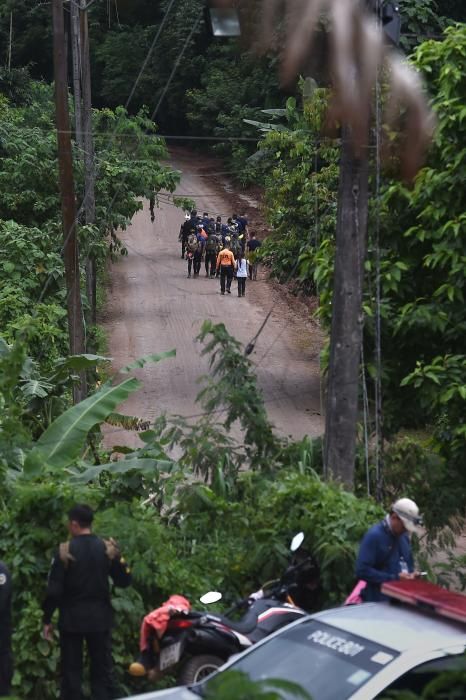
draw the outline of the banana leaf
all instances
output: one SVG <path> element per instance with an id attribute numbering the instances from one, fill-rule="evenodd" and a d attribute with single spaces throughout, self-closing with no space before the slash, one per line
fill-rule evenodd
<path id="1" fill-rule="evenodd" d="M 63 468 L 69 466 L 80 454 L 84 447 L 88 433 L 94 426 L 102 422 L 114 411 L 116 407 L 141 386 L 140 382 L 134 378 L 128 378 L 118 385 L 114 386 L 106 385 L 94 394 L 78 404 L 70 408 L 57 418 L 40 437 L 32 451 L 31 456 L 39 456 L 45 464 L 54 467 Z M 28 471 L 27 460 L 24 467 L 26 473 Z"/>

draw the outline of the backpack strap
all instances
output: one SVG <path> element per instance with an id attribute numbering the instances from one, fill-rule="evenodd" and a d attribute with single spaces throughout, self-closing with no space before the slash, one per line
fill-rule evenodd
<path id="1" fill-rule="evenodd" d="M 107 539 L 102 539 L 105 545 L 107 557 L 111 561 L 115 559 L 119 559 L 121 557 L 121 553 L 118 545 L 114 538 L 109 538 Z"/>
<path id="2" fill-rule="evenodd" d="M 121 557 L 121 553 L 118 545 L 115 539 L 111 538 L 106 539 L 102 538 L 105 548 L 106 554 L 109 560 L 112 561 Z M 70 541 L 59 543 L 58 555 L 66 570 L 71 562 L 75 561 L 75 557 L 70 553 Z"/>
<path id="3" fill-rule="evenodd" d="M 70 553 L 70 543 L 69 541 L 63 542 L 59 544 L 59 549 L 58 551 L 60 560 L 61 560 L 65 568 L 66 569 L 71 561 L 75 561 L 75 557 Z"/>

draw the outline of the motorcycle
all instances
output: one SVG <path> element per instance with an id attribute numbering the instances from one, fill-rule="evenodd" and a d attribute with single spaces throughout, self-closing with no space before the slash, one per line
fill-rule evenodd
<path id="1" fill-rule="evenodd" d="M 309 610 L 314 608 L 320 587 L 318 566 L 312 556 L 304 551 L 298 552 L 304 539 L 303 532 L 293 538 L 290 549 L 295 556 L 280 579 L 266 584 L 258 591 L 239 601 L 224 615 L 205 611 L 181 610 L 171 610 L 164 635 L 160 639 L 156 633 L 150 635 L 148 646 L 130 667 L 131 675 L 147 675 L 154 680 L 169 672 L 176 670 L 177 682 L 181 685 L 189 685 L 199 681 L 217 669 L 231 656 L 240 652 L 289 623 L 307 614 L 303 605 Z M 222 593 L 212 591 L 199 598 L 202 604 L 207 605 L 217 602 L 222 598 Z M 230 615 L 239 610 L 246 610 L 239 620 L 231 619 Z"/>

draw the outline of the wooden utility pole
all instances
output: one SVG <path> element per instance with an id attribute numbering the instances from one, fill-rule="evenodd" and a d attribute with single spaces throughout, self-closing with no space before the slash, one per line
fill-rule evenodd
<path id="1" fill-rule="evenodd" d="M 336 234 L 336 242 L 328 380 L 324 454 L 324 467 L 326 475 L 341 481 L 348 489 L 353 489 L 359 388 L 359 372 L 363 324 L 362 301 L 364 269 L 364 261 L 366 252 L 368 193 L 368 161 L 366 149 L 359 158 L 355 156 L 348 126 L 342 129 L 342 139 Z"/>
<path id="2" fill-rule="evenodd" d="M 357 158 L 351 143 L 351 131 L 345 126 L 342 130 L 342 141 L 336 236 L 336 244 L 328 384 L 324 454 L 324 469 L 327 476 L 341 480 L 349 490 L 354 488 L 354 467 L 357 432 L 361 345 L 363 341 L 363 313 L 362 309 L 364 270 L 367 240 L 368 198 L 368 156 L 366 148 Z M 366 0 L 366 4 L 375 13 L 388 41 L 395 45 L 399 44 L 401 20 L 397 4 L 388 0 Z M 381 408 L 379 397 L 376 408 L 379 424 Z M 379 383 L 381 370 L 379 356 L 378 361 Z M 367 125 L 368 141 L 369 143 L 369 125 Z"/>
<path id="3" fill-rule="evenodd" d="M 12 50 L 13 32 L 13 12 L 10 12 L 10 18 L 9 39 L 8 57 L 7 61 L 8 71 L 11 71 Z"/>
<path id="4" fill-rule="evenodd" d="M 94 150 L 92 130 L 92 106 L 88 24 L 86 0 L 79 0 L 80 5 L 71 2 L 71 18 L 73 61 L 73 76 L 75 111 L 76 135 L 77 141 L 80 148 L 84 165 L 84 220 L 86 224 L 93 224 L 95 220 L 95 177 Z M 92 324 L 96 324 L 96 279 L 95 258 L 92 253 L 88 253 L 86 261 L 86 290 L 89 307 L 88 322 Z"/>
<path id="5" fill-rule="evenodd" d="M 78 354 L 85 352 L 84 329 L 81 300 L 79 262 L 77 239 L 76 205 L 75 198 L 69 112 L 68 105 L 67 58 L 64 27 L 63 0 L 52 0 L 53 24 L 54 71 L 55 81 L 56 122 L 57 132 L 59 172 L 64 242 L 63 249 L 67 295 L 67 306 L 70 347 L 70 354 Z M 86 396 L 85 376 L 81 375 L 81 384 L 74 387 L 73 397 L 76 403 Z"/>
<path id="6" fill-rule="evenodd" d="M 72 65 L 73 85 L 75 119 L 76 141 L 82 153 L 83 146 L 82 125 L 83 120 L 82 115 L 81 73 L 80 19 L 79 14 L 79 8 L 75 2 L 70 2 L 70 24 Z"/>
<path id="7" fill-rule="evenodd" d="M 82 114 L 85 173 L 85 219 L 87 224 L 95 224 L 95 169 L 94 148 L 92 126 L 92 100 L 88 21 L 88 12 L 85 0 L 80 0 L 81 6 L 80 23 L 82 82 L 82 95 L 83 105 Z M 95 325 L 96 321 L 96 273 L 95 256 L 89 252 L 86 265 L 86 284 L 88 301 L 90 308 L 90 322 Z"/>

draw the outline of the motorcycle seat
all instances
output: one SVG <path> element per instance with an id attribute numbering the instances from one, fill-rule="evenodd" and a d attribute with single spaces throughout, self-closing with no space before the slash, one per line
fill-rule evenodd
<path id="1" fill-rule="evenodd" d="M 218 619 L 226 626 L 241 634 L 247 635 L 256 628 L 257 624 L 258 615 L 271 606 L 264 601 L 257 601 L 246 613 L 240 620 L 232 620 L 222 615 L 215 615 L 216 619 Z"/>

